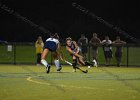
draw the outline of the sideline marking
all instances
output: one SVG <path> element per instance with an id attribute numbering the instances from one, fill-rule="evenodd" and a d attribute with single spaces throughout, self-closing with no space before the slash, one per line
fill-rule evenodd
<path id="1" fill-rule="evenodd" d="M 55 85 L 58 86 L 66 88 L 76 88 L 83 89 L 83 88 L 85 89 L 96 90 L 100 88 L 86 87 L 73 86 L 69 86 L 61 84 L 59 85 Z M 38 84 L 43 84 L 41 85 L 45 84 L 51 86 L 51 84 L 46 82 L 42 82 L 33 80 L 32 77 L 27 77 L 27 81 L 32 82 Z M 109 91 L 114 91 L 114 89 L 106 89 Z"/>
<path id="2" fill-rule="evenodd" d="M 63 85 L 65 84 L 61 84 L 59 85 L 55 85 L 63 88 L 71 88 L 84 89 L 95 90 L 99 90 L 99 88 L 88 87 L 84 87 L 74 86 L 70 85 L 72 86 Z M 47 85 L 52 86 L 54 85 L 49 84 L 51 83 L 37 81 L 32 79 L 32 77 L 27 77 L 27 81 L 38 84 Z M 127 92 L 135 92 L 136 94 L 136 91 L 132 90 L 127 90 Z M 106 90 L 111 91 L 116 91 L 113 89 L 108 89 L 110 88 L 106 89 Z"/>
<path id="3" fill-rule="evenodd" d="M 40 82 L 38 81 L 32 80 L 32 77 L 28 77 L 27 80 L 27 81 L 39 84 L 43 84 L 50 85 L 52 84 Z"/>

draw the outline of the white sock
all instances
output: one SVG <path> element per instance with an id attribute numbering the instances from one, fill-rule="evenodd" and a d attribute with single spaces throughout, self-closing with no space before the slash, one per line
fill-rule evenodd
<path id="1" fill-rule="evenodd" d="M 46 68 L 48 64 L 46 60 L 44 59 L 42 59 L 41 62 Z"/>
<path id="2" fill-rule="evenodd" d="M 96 66 L 97 68 L 97 63 L 95 59 L 92 61 L 94 62 L 94 66 Z"/>
<path id="3" fill-rule="evenodd" d="M 60 63 L 59 60 L 54 60 L 54 63 L 57 69 L 61 68 L 60 67 Z"/>

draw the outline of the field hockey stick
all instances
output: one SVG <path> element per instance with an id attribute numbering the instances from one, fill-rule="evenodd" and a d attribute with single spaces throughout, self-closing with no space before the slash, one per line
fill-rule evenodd
<path id="1" fill-rule="evenodd" d="M 65 61 L 66 63 L 72 66 L 72 63 L 71 63 L 66 60 Z"/>
<path id="2" fill-rule="evenodd" d="M 85 70 L 85 71 L 78 67 L 74 67 L 77 69 L 83 72 L 83 73 L 87 73 L 88 71 L 89 70 Z M 66 63 L 72 66 L 72 63 L 68 62 L 70 61 L 65 60 Z"/>
<path id="3" fill-rule="evenodd" d="M 88 73 L 88 70 L 85 70 L 85 71 L 78 67 L 75 68 L 78 69 L 84 73 Z"/>
<path id="4" fill-rule="evenodd" d="M 73 64 L 66 60 L 61 49 L 60 48 L 59 55 L 61 60 L 72 66 L 73 66 Z M 85 71 L 79 68 L 80 67 L 74 67 L 77 69 L 83 72 L 83 73 L 87 73 L 89 71 L 87 70 Z M 81 58 L 83 57 L 81 55 L 77 55 Z"/>

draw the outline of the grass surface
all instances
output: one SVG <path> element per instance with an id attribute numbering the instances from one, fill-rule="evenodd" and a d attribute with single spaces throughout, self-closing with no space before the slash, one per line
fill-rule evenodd
<path id="1" fill-rule="evenodd" d="M 68 66 L 63 66 L 63 69 L 61 73 L 56 72 L 56 68 L 52 65 L 51 72 L 48 74 L 45 73 L 45 68 L 42 66 L 22 66 L 16 65 L 18 66 L 10 65 L 0 65 L 0 100 L 139 100 L 140 96 L 140 68 L 126 68 L 106 67 L 102 67 L 94 68 L 96 67 L 91 68 L 87 74 L 85 74 L 77 70 L 76 74 L 72 72 L 72 68 Z M 86 70 L 86 67 L 82 67 L 82 69 Z"/>

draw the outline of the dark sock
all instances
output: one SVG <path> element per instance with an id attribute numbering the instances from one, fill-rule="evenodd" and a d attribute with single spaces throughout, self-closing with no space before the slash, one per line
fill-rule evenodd
<path id="1" fill-rule="evenodd" d="M 75 70 L 77 63 L 77 59 L 73 59 L 73 61 L 72 65 Z"/>

